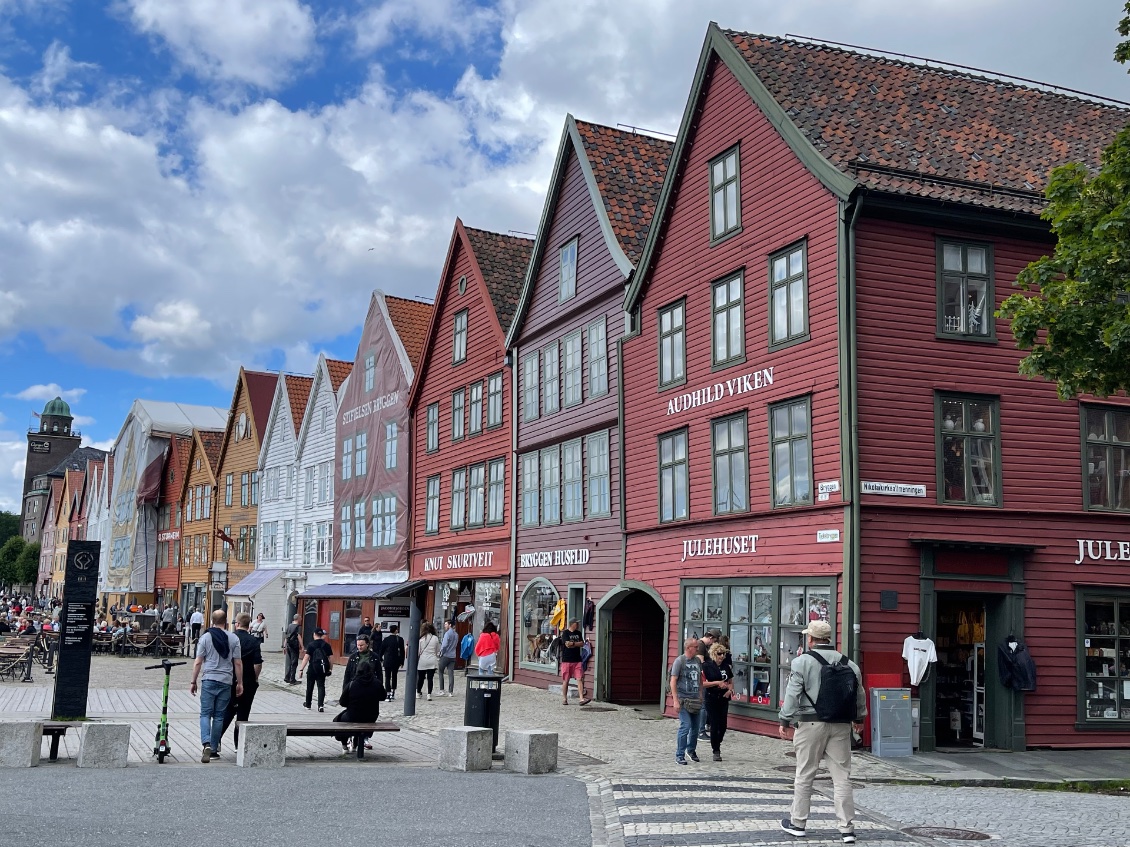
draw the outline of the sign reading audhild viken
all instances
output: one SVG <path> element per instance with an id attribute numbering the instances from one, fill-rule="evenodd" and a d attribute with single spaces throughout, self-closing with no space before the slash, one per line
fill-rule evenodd
<path id="1" fill-rule="evenodd" d="M 718 382 L 704 388 L 697 389 L 674 396 L 668 401 L 666 415 L 672 415 L 717 402 L 726 398 L 753 392 L 772 385 L 774 380 L 773 368 L 769 367 Z"/>

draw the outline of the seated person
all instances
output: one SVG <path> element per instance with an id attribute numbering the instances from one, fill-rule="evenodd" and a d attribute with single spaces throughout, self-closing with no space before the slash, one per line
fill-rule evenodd
<path id="1" fill-rule="evenodd" d="M 346 708 L 334 718 L 334 722 L 347 722 L 368 723 L 375 722 L 379 716 L 380 703 L 385 700 L 386 692 L 380 678 L 374 672 L 375 662 L 360 662 L 357 667 L 356 675 L 342 693 L 339 703 Z M 334 737 L 341 743 L 344 754 L 350 751 L 349 743 L 352 735 L 341 734 Z M 371 734 L 366 734 L 363 739 L 368 739 Z"/>

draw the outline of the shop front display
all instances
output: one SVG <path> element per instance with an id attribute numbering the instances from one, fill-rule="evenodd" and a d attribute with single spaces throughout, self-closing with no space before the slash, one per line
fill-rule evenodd
<path id="1" fill-rule="evenodd" d="M 1098 724 L 1114 721 L 1130 721 L 1130 594 L 1117 598 L 1088 593 L 1082 595 L 1081 645 L 1082 695 L 1081 720 L 1089 724 Z"/>

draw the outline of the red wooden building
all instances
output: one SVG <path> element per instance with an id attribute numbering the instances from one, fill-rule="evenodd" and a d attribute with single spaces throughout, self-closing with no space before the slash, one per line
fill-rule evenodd
<path id="1" fill-rule="evenodd" d="M 192 436 L 172 435 L 167 453 L 157 508 L 157 541 L 154 583 L 158 607 L 163 610 L 168 605 L 178 606 L 181 582 L 180 554 L 181 542 L 182 497 L 184 493 L 184 483 L 188 470 L 189 455 L 193 446 Z"/>
<path id="2" fill-rule="evenodd" d="M 655 702 L 663 670 L 662 632 L 665 616 L 650 586 L 623 581 L 619 417 L 620 372 L 617 339 L 624 333 L 623 292 L 646 237 L 665 172 L 671 143 L 654 137 L 578 121 L 567 116 L 531 262 L 515 320 L 506 339 L 516 367 L 516 570 L 516 680 L 541 687 L 555 680 L 556 663 L 548 648 L 559 629 L 550 620 L 559 600 L 566 601 L 566 620 L 579 619 L 595 651 L 588 670 L 589 691 L 618 702 Z"/>
<path id="3" fill-rule="evenodd" d="M 439 284 L 418 376 L 411 389 L 409 404 L 413 428 L 412 451 L 413 532 L 411 562 L 411 577 L 428 581 L 425 615 L 442 632 L 442 621 L 456 619 L 458 634 L 478 633 L 488 619 L 500 627 L 504 646 L 509 643 L 511 502 L 511 375 L 506 362 L 504 336 L 513 316 L 532 247 L 532 240 L 468 228 L 457 218 Z M 509 670 L 505 646 L 499 657 L 499 671 Z"/>
<path id="4" fill-rule="evenodd" d="M 1039 216 L 1048 170 L 1070 160 L 1097 166 L 1101 150 L 1130 118 L 1130 111 L 1045 90 L 808 43 L 720 30 L 710 26 L 655 221 L 625 303 L 636 329 L 623 343 L 626 484 L 627 577 L 652 583 L 670 607 L 667 660 L 678 654 L 682 637 L 716 627 L 731 638 L 739 698 L 731 713 L 740 727 L 769 730 L 804 624 L 817 617 L 831 621 L 840 647 L 861 661 L 865 675 L 906 681 L 902 641 L 920 630 L 935 641 L 940 661 L 922 684 L 922 747 L 976 744 L 1007 748 L 1128 744 L 1130 735 L 1130 572 L 1119 562 L 1130 559 L 1130 404 L 1124 399 L 1062 403 L 1051 385 L 1017 376 L 1018 352 L 1006 324 L 991 317 L 1021 268 L 1054 246 Z M 998 650 L 1007 641 L 1026 643 L 1040 672 L 1036 691 L 1020 694 L 1001 683 Z"/>

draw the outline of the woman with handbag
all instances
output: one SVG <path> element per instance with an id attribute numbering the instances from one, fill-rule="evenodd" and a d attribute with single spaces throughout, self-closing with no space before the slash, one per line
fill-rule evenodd
<path id="1" fill-rule="evenodd" d="M 427 700 L 432 701 L 433 682 L 439 659 L 439 652 L 440 642 L 434 626 L 431 622 L 426 622 L 421 628 L 422 636 L 419 640 L 418 649 L 417 680 L 417 695 L 423 694 L 425 679 L 427 683 Z"/>
<path id="2" fill-rule="evenodd" d="M 714 761 L 721 761 L 720 746 L 727 729 L 728 708 L 733 689 L 732 682 L 732 666 L 727 663 L 728 650 L 720 641 L 710 647 L 707 658 L 702 667 L 703 682 L 702 680 L 704 708 L 709 729 L 709 735 Z"/>

